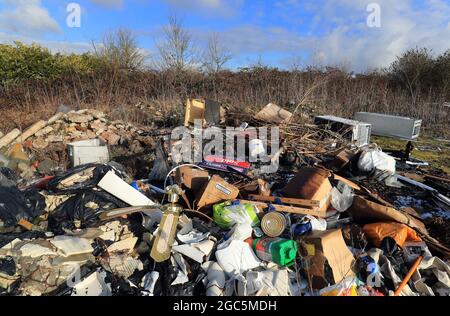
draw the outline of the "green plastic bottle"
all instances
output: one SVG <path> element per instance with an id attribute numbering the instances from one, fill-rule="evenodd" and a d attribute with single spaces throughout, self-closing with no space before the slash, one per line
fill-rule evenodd
<path id="1" fill-rule="evenodd" d="M 297 253 L 297 244 L 295 241 L 286 239 L 278 238 L 273 238 L 265 237 L 263 238 L 255 239 L 252 246 L 256 254 L 260 259 L 264 261 L 273 262 L 281 266 L 290 266 L 294 264 Z"/>

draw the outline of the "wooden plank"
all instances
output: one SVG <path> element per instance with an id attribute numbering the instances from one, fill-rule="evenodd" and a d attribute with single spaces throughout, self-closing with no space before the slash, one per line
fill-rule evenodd
<path id="1" fill-rule="evenodd" d="M 346 184 L 355 190 L 360 191 L 361 191 L 361 187 L 355 183 L 345 178 L 335 174 L 333 174 L 334 181 L 335 180 L 340 181 Z"/>
<path id="2" fill-rule="evenodd" d="M 320 202 L 315 200 L 311 200 L 292 198 L 285 198 L 269 196 L 255 195 L 249 195 L 249 198 L 252 200 L 264 202 L 275 202 L 279 199 L 283 204 L 289 204 L 297 206 L 309 208 L 320 207 Z"/>
<path id="3" fill-rule="evenodd" d="M 429 175 L 425 175 L 424 178 L 430 180 L 438 181 L 443 182 L 450 183 L 450 179 L 440 177 Z"/>
<path id="4" fill-rule="evenodd" d="M 273 205 L 274 209 L 278 212 L 303 215 L 310 215 L 324 218 L 326 215 L 326 210 L 312 209 L 303 208 L 290 206 L 278 205 Z M 268 208 L 269 205 L 267 203 L 247 200 L 238 200 L 243 204 L 247 203 L 252 204 L 262 209 Z"/>
<path id="5" fill-rule="evenodd" d="M 137 213 L 146 212 L 156 211 L 160 210 L 161 207 L 157 206 L 135 206 L 137 207 L 132 207 L 116 209 L 106 211 L 100 214 L 99 218 L 101 219 L 99 220 L 107 220 Z"/>
<path id="6" fill-rule="evenodd" d="M 16 139 L 16 142 L 22 143 L 39 131 L 44 128 L 47 124 L 47 122 L 42 120 L 40 120 L 34 124 L 22 133 L 22 135 Z"/>
<path id="7" fill-rule="evenodd" d="M 8 146 L 11 143 L 18 137 L 21 135 L 21 131 L 16 128 L 4 136 L 0 139 L 0 148 Z"/>

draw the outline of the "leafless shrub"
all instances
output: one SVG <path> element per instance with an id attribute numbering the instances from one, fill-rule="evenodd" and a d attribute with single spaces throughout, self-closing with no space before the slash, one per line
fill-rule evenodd
<path id="1" fill-rule="evenodd" d="M 204 67 L 208 73 L 217 73 L 222 70 L 227 63 L 232 59 L 231 53 L 220 43 L 220 39 L 218 33 L 214 32 L 210 36 L 208 43 L 208 46 L 204 54 L 203 59 L 204 59 L 203 64 Z"/>
<path id="2" fill-rule="evenodd" d="M 186 70 L 195 63 L 195 57 L 192 38 L 191 34 L 183 27 L 183 24 L 181 19 L 175 15 L 169 15 L 169 22 L 168 26 L 164 27 L 164 37 L 163 41 L 157 44 L 160 59 L 159 62 L 161 68 L 165 70 L 173 70 L 178 73 Z"/>

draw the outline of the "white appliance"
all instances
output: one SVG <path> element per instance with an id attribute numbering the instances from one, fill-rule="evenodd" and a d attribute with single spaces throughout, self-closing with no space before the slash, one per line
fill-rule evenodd
<path id="1" fill-rule="evenodd" d="M 413 140 L 419 138 L 422 122 L 422 120 L 418 120 L 413 118 L 382 114 L 363 112 L 359 112 L 354 115 L 356 120 L 372 124 L 372 134 L 380 136 L 394 137 L 409 140 Z"/>
<path id="2" fill-rule="evenodd" d="M 110 158 L 109 151 L 106 143 L 98 139 L 89 140 L 74 142 L 68 144 L 68 155 L 70 159 L 72 167 L 90 163 L 105 163 L 109 162 Z"/>
<path id="3" fill-rule="evenodd" d="M 370 144 L 371 124 L 356 121 L 334 116 L 317 116 L 315 119 L 315 125 L 327 125 L 329 129 L 333 131 L 341 134 L 345 137 L 351 141 L 355 143 L 356 146 L 361 147 Z"/>

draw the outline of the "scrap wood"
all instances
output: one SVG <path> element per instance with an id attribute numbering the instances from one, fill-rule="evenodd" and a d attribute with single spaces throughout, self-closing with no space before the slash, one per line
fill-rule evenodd
<path id="1" fill-rule="evenodd" d="M 263 202 L 275 202 L 279 201 L 284 204 L 289 204 L 302 207 L 309 208 L 319 207 L 320 205 L 320 201 L 302 199 L 292 198 L 286 198 L 269 196 L 255 195 L 248 195 L 251 200 Z"/>
<path id="2" fill-rule="evenodd" d="M 411 278 L 414 273 L 415 273 L 423 259 L 423 258 L 422 254 L 414 263 L 412 267 L 410 269 L 408 273 L 405 277 L 402 282 L 396 290 L 394 294 L 394 296 L 399 296 L 404 287 L 405 287 Z"/>
<path id="3" fill-rule="evenodd" d="M 99 216 L 100 220 L 107 220 L 137 213 L 155 211 L 159 210 L 162 208 L 159 206 L 135 206 L 137 207 L 132 207 L 115 209 L 102 212 Z"/>
<path id="4" fill-rule="evenodd" d="M 430 248 L 431 249 L 438 253 L 439 253 L 444 256 L 446 260 L 450 259 L 450 249 L 434 238 L 427 234 L 421 234 L 419 231 L 419 236 L 425 241 Z"/>
<path id="5" fill-rule="evenodd" d="M 428 180 L 432 180 L 442 182 L 450 183 L 450 179 L 448 178 L 439 177 L 431 175 L 425 175 L 424 178 Z"/>
<path id="6" fill-rule="evenodd" d="M 355 183 L 347 179 L 336 174 L 332 173 L 332 176 L 334 180 L 340 181 L 346 184 L 355 190 L 360 191 L 363 189 L 358 185 Z"/>
<path id="7" fill-rule="evenodd" d="M 298 207 L 289 206 L 281 205 L 271 204 L 275 210 L 275 211 L 279 212 L 295 214 L 304 215 L 310 215 L 318 217 L 325 217 L 325 213 L 321 211 L 316 209 L 310 209 Z M 245 204 L 247 203 L 252 204 L 262 209 L 265 209 L 269 207 L 269 204 L 262 202 L 253 201 L 249 200 L 239 200 L 241 204 Z"/>

